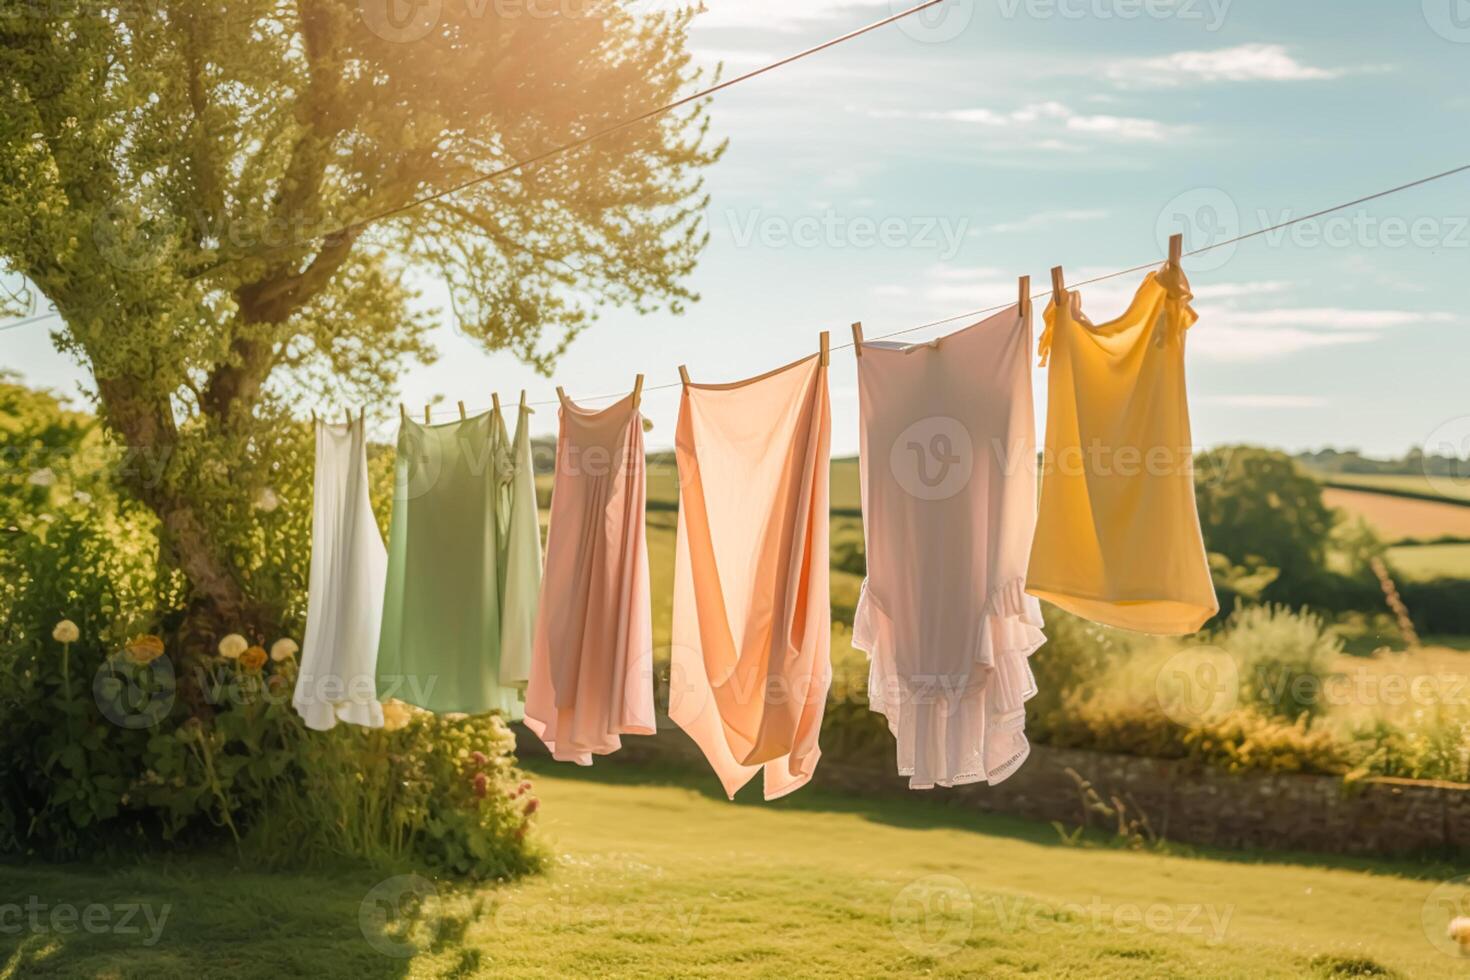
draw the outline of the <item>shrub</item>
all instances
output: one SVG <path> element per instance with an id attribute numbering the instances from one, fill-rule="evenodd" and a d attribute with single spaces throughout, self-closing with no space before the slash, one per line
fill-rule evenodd
<path id="1" fill-rule="evenodd" d="M 1439 578 L 1428 581 L 1401 581 L 1397 583 L 1401 597 L 1420 635 L 1470 635 L 1470 580 Z"/>
<path id="2" fill-rule="evenodd" d="M 69 859 L 149 849 L 167 842 L 198 845 L 231 840 L 241 854 L 271 863 L 309 864 L 345 858 L 392 866 L 412 865 L 454 875 L 503 877 L 535 869 L 541 859 L 527 833 L 537 806 L 512 765 L 513 738 L 497 717 L 440 717 L 392 705 L 393 730 L 364 731 L 344 726 L 329 732 L 307 731 L 290 703 L 296 673 L 294 659 L 272 662 L 259 647 L 233 658 L 171 659 L 164 639 L 146 634 L 111 650 L 99 639 L 83 635 L 74 643 L 28 641 L 9 650 L 0 685 L 0 852 Z"/>
<path id="3" fill-rule="evenodd" d="M 1352 769 L 1352 749 L 1326 729 L 1309 728 L 1304 718 L 1291 724 L 1264 716 L 1250 709 L 1240 709 L 1222 717 L 1201 719 L 1195 726 L 1183 726 L 1168 718 L 1153 704 L 1126 705 L 1079 702 L 1051 718 L 1046 743 L 1061 748 L 1077 748 L 1162 759 L 1188 760 L 1201 768 L 1215 768 L 1234 773 L 1251 771 L 1290 772 L 1341 775 Z"/>
<path id="4" fill-rule="evenodd" d="M 1267 716 L 1291 721 L 1301 717 L 1314 718 L 1323 714 L 1327 706 L 1321 696 L 1323 684 L 1333 669 L 1335 659 L 1342 651 L 1341 641 L 1328 632 L 1319 616 L 1306 612 L 1295 612 L 1283 606 L 1264 605 L 1243 607 L 1230 616 L 1219 642 L 1236 659 L 1240 672 L 1242 701 Z"/>

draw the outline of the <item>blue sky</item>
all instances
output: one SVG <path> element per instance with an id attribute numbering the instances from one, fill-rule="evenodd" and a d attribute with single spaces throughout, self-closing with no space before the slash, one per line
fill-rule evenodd
<path id="1" fill-rule="evenodd" d="M 703 298 L 682 318 L 611 310 L 573 346 L 550 382 L 505 355 L 482 353 L 446 324 L 437 337 L 441 360 L 402 377 L 403 400 L 417 405 L 437 396 L 483 406 L 491 389 L 547 400 L 558 382 L 574 397 L 624 392 L 641 369 L 649 386 L 675 381 L 682 361 L 696 380 L 735 380 L 815 351 L 821 328 L 842 344 L 854 319 L 872 336 L 1009 300 L 1021 273 L 1044 285 L 1050 265 L 1063 264 L 1071 282 L 1152 260 L 1170 230 L 1183 230 L 1191 248 L 1470 161 L 1470 0 L 1301 0 L 952 0 L 925 20 L 892 26 L 720 94 L 712 107 L 715 130 L 730 140 L 728 156 L 709 173 L 711 243 L 692 282 Z M 1463 300 L 1470 263 L 1470 173 L 1187 262 L 1202 317 L 1189 336 L 1188 365 L 1196 443 L 1245 441 L 1298 449 L 1330 444 L 1396 454 L 1470 411 L 1470 337 Z M 901 9 L 908 0 L 708 0 L 693 38 L 699 56 L 736 74 Z M 8 331 L 4 361 L 35 383 L 73 391 L 83 375 L 50 345 L 44 327 Z M 850 353 L 833 360 L 834 453 L 850 453 L 857 446 L 855 373 Z M 1083 289 L 1084 308 L 1098 321 L 1123 308 L 1139 275 Z M 678 391 L 647 394 L 654 447 L 672 442 Z M 555 431 L 551 406 L 537 413 L 537 431 Z M 391 425 L 392 407 L 380 406 L 383 432 Z M 1044 405 L 1044 374 L 1037 372 L 1038 406 Z M 964 323 L 912 335 L 923 340 Z"/>

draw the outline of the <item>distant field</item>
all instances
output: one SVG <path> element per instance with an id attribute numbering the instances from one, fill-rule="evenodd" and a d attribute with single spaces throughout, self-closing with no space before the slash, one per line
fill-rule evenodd
<path id="1" fill-rule="evenodd" d="M 1380 492 L 1324 488 L 1324 499 L 1328 505 L 1361 517 L 1385 539 L 1391 541 L 1410 539 L 1427 540 L 1447 535 L 1470 538 L 1470 507 L 1451 503 L 1400 497 Z"/>
<path id="2" fill-rule="evenodd" d="M 1394 547 L 1389 550 L 1389 561 L 1397 571 L 1410 580 L 1427 580 L 1437 578 L 1455 578 L 1470 579 L 1470 544 L 1435 544 Z"/>
<path id="3" fill-rule="evenodd" d="M 1342 474 L 1334 473 L 1319 476 L 1323 481 L 1335 484 L 1349 484 L 1367 489 L 1380 489 L 1459 499 L 1470 501 L 1470 480 L 1457 480 L 1446 477 L 1436 478 L 1432 481 L 1423 474 Z"/>

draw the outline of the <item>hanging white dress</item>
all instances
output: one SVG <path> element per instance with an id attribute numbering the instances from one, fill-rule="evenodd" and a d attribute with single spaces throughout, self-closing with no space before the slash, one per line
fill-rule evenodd
<path id="1" fill-rule="evenodd" d="M 301 665 L 292 703 L 309 728 L 323 730 L 333 728 L 339 720 L 373 728 L 383 726 L 383 712 L 375 692 L 375 673 L 388 556 L 370 504 L 365 431 L 361 418 L 346 426 L 317 421 L 312 538 L 307 622 L 303 640 Z"/>
<path id="2" fill-rule="evenodd" d="M 858 361 L 861 432 L 860 466 L 867 572 L 854 623 L 853 646 L 870 654 L 869 707 L 884 714 L 897 741 L 898 769 L 914 789 L 1000 781 L 1015 771 L 1030 753 L 1024 730 L 1024 704 L 1036 691 L 1027 657 L 1044 642 L 1039 602 L 1024 592 L 1029 550 L 1036 519 L 1037 466 L 1029 358 L 1030 318 L 1013 308 L 929 344 L 863 343 Z"/>

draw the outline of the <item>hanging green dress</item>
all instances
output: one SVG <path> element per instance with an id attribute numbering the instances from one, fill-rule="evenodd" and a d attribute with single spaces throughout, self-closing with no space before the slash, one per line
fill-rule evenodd
<path id="1" fill-rule="evenodd" d="M 499 410 L 443 425 L 422 425 L 403 417 L 398 440 L 393 507 L 388 541 L 389 563 L 377 667 L 377 695 L 381 699 L 393 698 L 437 712 L 500 712 L 510 720 L 520 720 L 529 672 L 541 571 L 540 537 L 528 426 L 530 409 L 521 406 L 513 444 Z"/>

